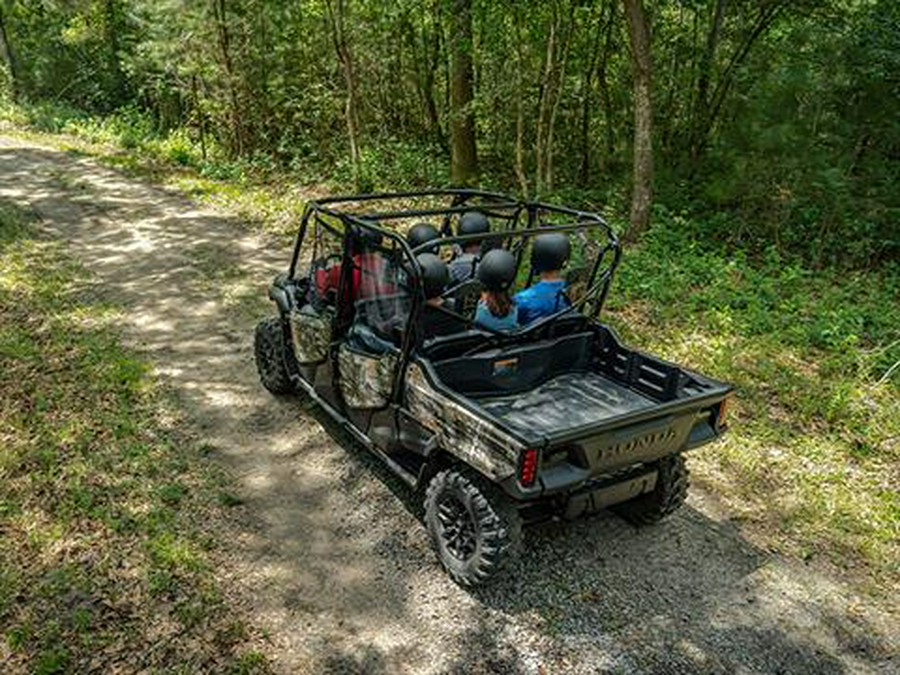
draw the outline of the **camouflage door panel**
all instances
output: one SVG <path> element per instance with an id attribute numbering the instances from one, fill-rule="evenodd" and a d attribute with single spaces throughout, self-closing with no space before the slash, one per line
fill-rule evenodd
<path id="1" fill-rule="evenodd" d="M 494 480 L 501 480 L 514 474 L 517 461 L 524 445 L 514 438 L 433 388 L 419 365 L 412 364 L 407 371 L 405 390 L 407 406 L 411 414 L 421 425 L 435 433 L 439 444 L 444 450 L 469 464 Z"/>
<path id="2" fill-rule="evenodd" d="M 389 353 L 378 355 L 363 354 L 342 345 L 338 353 L 338 364 L 342 395 L 348 406 L 362 409 L 383 407 L 389 403 L 398 356 Z"/>
<path id="3" fill-rule="evenodd" d="M 332 316 L 329 312 L 313 313 L 293 311 L 290 316 L 290 322 L 294 354 L 298 363 L 320 363 L 326 359 L 331 341 L 332 327 Z"/>

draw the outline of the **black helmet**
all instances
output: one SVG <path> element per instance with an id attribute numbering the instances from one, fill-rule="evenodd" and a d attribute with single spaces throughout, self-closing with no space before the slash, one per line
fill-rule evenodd
<path id="1" fill-rule="evenodd" d="M 549 233 L 536 236 L 532 245 L 531 264 L 534 271 L 538 273 L 562 269 L 570 255 L 570 245 L 568 236 L 562 233 Z"/>
<path id="2" fill-rule="evenodd" d="M 485 288 L 490 291 L 505 291 L 512 285 L 516 274 L 516 259 L 514 255 L 505 249 L 495 249 L 488 252 L 482 257 L 477 272 L 478 279 Z"/>
<path id="3" fill-rule="evenodd" d="M 422 269 L 422 279 L 424 291 L 427 299 L 431 299 L 441 295 L 449 282 L 449 272 L 446 263 L 433 253 L 423 253 L 417 256 L 417 260 Z"/>
<path id="4" fill-rule="evenodd" d="M 470 235 L 486 233 L 490 231 L 490 227 L 488 219 L 483 213 L 476 211 L 469 211 L 462 215 L 459 222 L 457 234 L 461 236 L 466 235 Z"/>
<path id="5" fill-rule="evenodd" d="M 353 243 L 354 250 L 364 251 L 382 244 L 383 238 L 382 234 L 373 229 L 368 229 L 374 225 L 368 222 L 366 223 L 369 227 L 365 227 L 355 224 L 351 226 L 351 235 Z"/>
<path id="6" fill-rule="evenodd" d="M 440 234 L 434 226 L 428 223 L 423 222 L 413 225 L 406 235 L 406 241 L 412 249 L 430 241 L 440 238 Z"/>

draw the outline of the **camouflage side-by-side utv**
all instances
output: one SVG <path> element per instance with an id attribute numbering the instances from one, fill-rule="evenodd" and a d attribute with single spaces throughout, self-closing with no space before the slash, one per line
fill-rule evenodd
<path id="1" fill-rule="evenodd" d="M 521 542 L 522 523 L 555 517 L 574 518 L 609 506 L 634 523 L 653 523 L 676 510 L 685 501 L 688 479 L 683 452 L 716 439 L 725 429 L 724 414 L 731 387 L 624 345 L 614 331 L 597 320 L 619 258 L 619 244 L 608 224 L 595 214 L 468 189 L 329 198 L 311 202 L 303 216 L 288 273 L 279 275 L 268 291 L 279 313 L 257 325 L 255 340 L 256 361 L 263 385 L 276 395 L 299 391 L 315 401 L 408 484 L 425 492 L 425 522 L 440 562 L 457 583 L 474 586 L 492 578 L 514 554 Z M 431 337 L 421 327 L 426 304 L 420 254 L 427 251 L 450 262 L 477 241 L 482 252 L 502 248 L 514 255 L 516 270 L 513 293 L 535 281 L 530 258 L 534 239 L 551 232 L 564 233 L 572 245 L 557 311 L 507 333 L 475 326 L 473 315 L 482 290 L 476 275 L 448 287 L 440 310 L 459 323 L 459 331 Z M 458 235 L 461 215 L 474 212 L 486 215 L 490 231 Z M 424 220 L 444 236 L 412 247 L 404 235 Z"/>

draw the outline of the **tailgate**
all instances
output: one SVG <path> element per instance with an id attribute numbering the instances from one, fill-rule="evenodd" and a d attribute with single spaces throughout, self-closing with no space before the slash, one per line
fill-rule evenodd
<path id="1" fill-rule="evenodd" d="M 611 474 L 636 465 L 651 463 L 667 455 L 701 445 L 717 437 L 724 429 L 717 424 L 721 399 L 703 404 L 654 416 L 640 421 L 625 422 L 608 429 L 600 429 L 549 442 L 544 450 L 540 473 L 543 492 L 548 493 L 571 487 L 594 477 Z"/>
<path id="2" fill-rule="evenodd" d="M 587 437 L 569 444 L 567 454 L 583 466 L 590 469 L 592 474 L 606 473 L 638 463 L 650 462 L 677 451 L 686 443 L 696 417 L 695 412 L 676 416 L 668 416 L 643 423 L 630 425 L 620 429 Z"/>

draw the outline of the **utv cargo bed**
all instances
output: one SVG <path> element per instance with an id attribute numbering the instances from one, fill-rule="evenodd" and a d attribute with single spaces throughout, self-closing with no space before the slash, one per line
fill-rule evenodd
<path id="1" fill-rule="evenodd" d="M 636 392 L 606 376 L 588 371 L 576 371 L 557 376 L 526 393 L 515 395 L 485 398 L 477 401 L 479 405 L 498 419 L 524 436 L 549 435 L 576 427 L 592 426 L 599 422 L 648 408 L 657 405 L 651 398 Z"/>
<path id="2" fill-rule="evenodd" d="M 525 447 L 538 448 L 543 455 L 542 471 L 531 492 L 535 495 L 545 495 L 629 467 L 650 463 L 679 450 L 693 448 L 715 438 L 724 428 L 721 418 L 722 404 L 731 387 L 660 359 L 625 347 L 612 329 L 602 325 L 573 322 L 568 326 L 572 333 L 535 342 L 479 350 L 472 335 L 439 342 L 432 357 L 431 372 L 436 384 L 504 432 L 517 438 Z M 518 498 L 525 498 L 528 491 L 517 491 Z"/>

